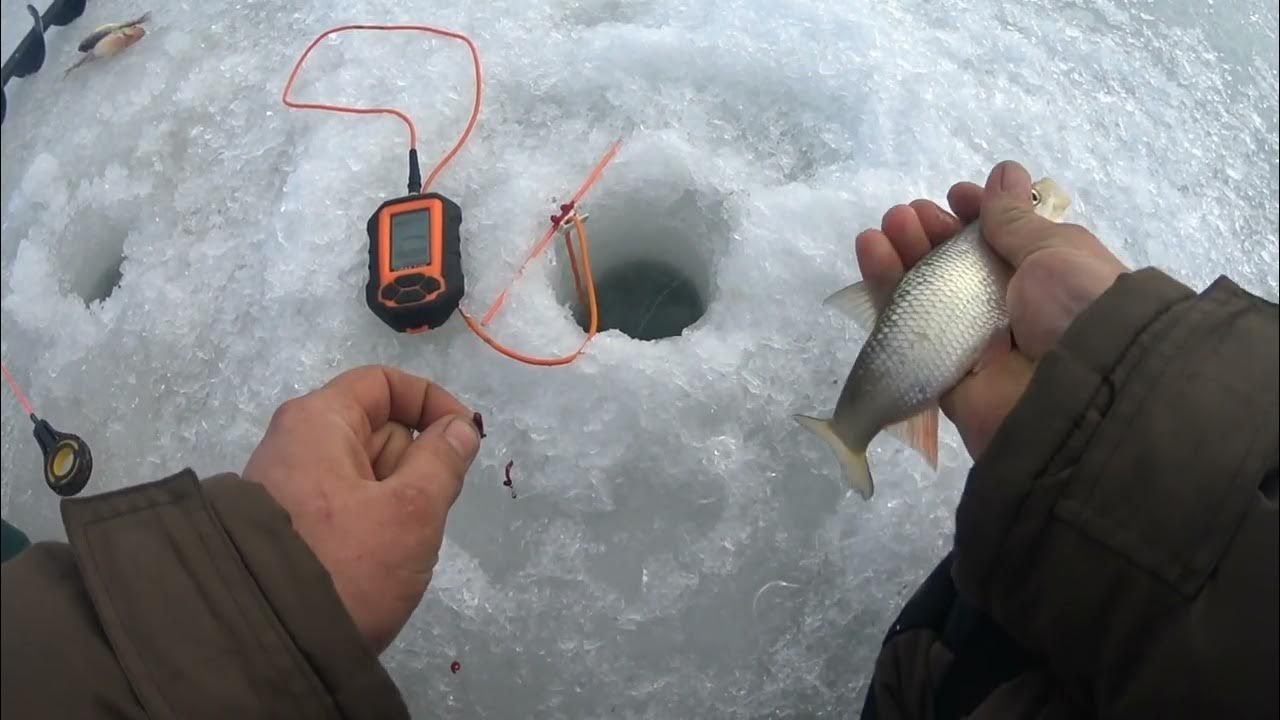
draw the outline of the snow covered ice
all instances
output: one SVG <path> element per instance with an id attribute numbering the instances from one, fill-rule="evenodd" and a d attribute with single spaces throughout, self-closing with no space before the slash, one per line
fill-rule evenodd
<path id="1" fill-rule="evenodd" d="M 1198 289 L 1221 273 L 1274 301 L 1278 287 L 1277 8 L 1273 2 L 910 2 L 606 0 L 412 4 L 379 0 L 196 3 L 93 0 L 81 20 L 48 32 L 49 56 L 38 75 L 10 81 L 1 157 L 3 356 L 44 417 L 92 444 L 96 492 L 155 479 L 189 465 L 202 474 L 241 469 L 276 405 L 359 363 L 386 362 L 436 379 L 484 414 L 489 435 L 452 515 L 432 587 L 385 661 L 418 718 L 849 717 L 860 704 L 881 637 L 903 600 L 947 549 L 968 455 L 944 422 L 940 474 L 888 436 L 871 446 L 878 491 L 870 503 L 846 492 L 830 452 L 789 418 L 831 409 L 863 334 L 820 301 L 858 276 L 852 238 L 894 204 L 922 196 L 942 201 L 952 181 L 981 180 L 994 162 L 1010 157 L 1058 180 L 1076 199 L 1068 219 L 1090 227 L 1129 264 L 1161 266 Z M 457 319 L 425 337 L 395 335 L 364 307 L 366 218 L 381 201 L 403 192 L 405 131 L 397 122 L 289 110 L 278 99 L 288 71 L 308 41 L 330 26 L 351 22 L 417 22 L 468 32 L 478 43 L 486 71 L 485 104 L 476 134 L 436 187 L 462 205 L 468 309 L 487 309 L 556 209 L 617 137 L 623 150 L 586 202 L 597 276 L 624 260 L 671 260 L 700 292 L 707 312 L 680 336 L 647 343 L 603 332 L 575 365 L 551 370 L 520 365 L 488 349 Z M 349 34 L 318 49 L 296 89 L 298 99 L 400 106 L 416 119 L 428 168 L 466 123 L 472 89 L 468 55 L 460 44 L 410 35 Z M 493 327 L 506 344 L 540 355 L 570 352 L 581 340 L 563 258 L 531 267 Z M 56 499 L 43 485 L 29 421 L 4 392 L 2 514 L 36 539 L 62 538 Z M 152 9 L 147 38 L 122 54 L 61 77 L 84 33 Z M 20 1 L 2 0 L 3 54 L 9 56 L 30 22 Z M 506 460 L 515 459 L 516 501 L 501 484 Z"/>

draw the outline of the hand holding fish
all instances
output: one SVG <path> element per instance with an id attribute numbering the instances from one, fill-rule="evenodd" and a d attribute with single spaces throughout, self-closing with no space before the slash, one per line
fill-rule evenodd
<path id="1" fill-rule="evenodd" d="M 947 194 L 953 215 L 927 199 L 897 206 L 885 214 L 880 230 L 868 229 L 858 236 L 856 246 L 859 265 L 873 296 L 892 292 L 906 271 L 937 246 L 977 219 L 986 242 L 1014 269 L 1008 281 L 1006 300 L 1015 348 L 1010 351 L 1007 333 L 997 337 L 976 368 L 941 398 L 941 408 L 957 427 L 972 457 L 979 458 L 1007 413 L 1013 408 L 1032 377 L 1035 362 L 1055 344 L 1072 321 L 1128 269 L 1089 231 L 1077 225 L 1054 222 L 1033 211 L 1032 181 L 1025 168 L 1014 162 L 1003 162 L 994 167 L 984 188 L 970 182 L 957 183 Z"/>
<path id="2" fill-rule="evenodd" d="M 925 199 L 891 209 L 883 218 L 880 230 L 867 230 L 857 237 L 857 254 L 864 278 L 830 295 L 823 303 L 846 314 L 870 333 L 854 362 L 830 419 L 798 414 L 793 419 L 827 443 L 839 461 L 848 485 L 867 500 L 874 494 L 874 479 L 867 460 L 867 446 L 884 429 L 920 453 L 933 468 L 938 466 L 938 420 L 940 406 L 956 424 L 972 457 L 979 457 L 1032 378 L 1034 363 L 1051 347 L 1080 312 L 1127 270 L 1087 229 L 1061 222 L 1071 198 L 1048 177 L 1033 183 L 1023 167 L 1007 161 L 994 167 L 983 189 L 969 182 L 952 186 L 948 197 L 955 216 Z"/>

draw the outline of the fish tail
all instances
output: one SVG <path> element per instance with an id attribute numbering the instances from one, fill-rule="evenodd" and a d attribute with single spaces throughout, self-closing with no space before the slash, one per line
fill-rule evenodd
<path id="1" fill-rule="evenodd" d="M 87 55 L 66 69 L 63 76 L 64 80 L 73 71 L 89 62 L 93 59 L 93 55 Z"/>
<path id="2" fill-rule="evenodd" d="M 858 492 L 863 499 L 870 499 L 874 490 L 874 483 L 866 457 L 866 448 L 853 449 L 843 440 L 835 430 L 832 421 L 801 415 L 793 415 L 794 419 L 801 425 L 825 441 L 835 454 L 842 467 L 849 486 Z"/>

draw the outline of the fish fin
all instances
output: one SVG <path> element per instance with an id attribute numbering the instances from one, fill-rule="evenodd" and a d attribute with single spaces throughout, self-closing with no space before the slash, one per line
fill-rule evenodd
<path id="1" fill-rule="evenodd" d="M 864 499 L 870 499 L 874 491 L 873 479 L 867 462 L 865 448 L 860 451 L 850 448 L 834 430 L 831 421 L 802 415 L 793 415 L 794 419 L 803 427 L 811 431 L 826 442 L 837 457 L 843 469 L 847 483 L 853 489 Z"/>
<path id="2" fill-rule="evenodd" d="M 889 432 L 922 455 L 935 472 L 938 467 L 938 439 L 939 407 L 934 405 L 903 421 L 889 426 Z"/>
<path id="3" fill-rule="evenodd" d="M 1003 327 L 993 333 L 988 343 L 970 373 L 976 374 L 987 367 L 994 364 L 1012 350 L 1012 339 L 1008 327 Z"/>
<path id="4" fill-rule="evenodd" d="M 877 303 L 865 281 L 859 281 L 834 293 L 824 300 L 823 304 L 836 309 L 851 318 L 864 329 L 869 330 L 875 323 L 879 313 L 878 308 L 884 303 Z"/>
<path id="5" fill-rule="evenodd" d="M 64 75 L 64 79 L 73 71 L 82 66 L 94 60 L 96 58 L 92 55 L 86 55 L 86 56 L 65 70 Z"/>

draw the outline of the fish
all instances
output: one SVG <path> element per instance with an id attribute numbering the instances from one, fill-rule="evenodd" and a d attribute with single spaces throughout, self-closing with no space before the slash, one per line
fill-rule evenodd
<path id="1" fill-rule="evenodd" d="M 849 317 L 869 333 L 848 374 L 831 419 L 795 414 L 793 420 L 822 439 L 836 455 L 848 485 L 867 501 L 874 494 L 874 481 L 866 456 L 870 443 L 883 429 L 922 455 L 936 472 L 938 464 L 938 418 L 940 398 L 972 372 L 982 369 L 989 353 L 1008 346 L 1009 320 L 1005 294 L 1013 269 L 985 242 L 977 219 L 939 245 L 912 267 L 887 296 L 876 297 L 862 280 L 831 294 L 823 303 Z M 1061 222 L 1071 204 L 1071 197 L 1050 177 L 1032 183 L 1033 211 L 1054 222 Z"/>
<path id="2" fill-rule="evenodd" d="M 147 31 L 141 26 L 151 18 L 149 10 L 137 18 L 125 22 L 106 24 L 98 27 L 82 40 L 76 48 L 86 56 L 64 71 L 64 78 L 74 70 L 97 59 L 114 56 L 143 38 Z"/>

